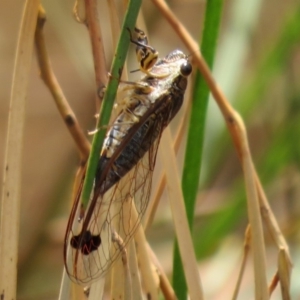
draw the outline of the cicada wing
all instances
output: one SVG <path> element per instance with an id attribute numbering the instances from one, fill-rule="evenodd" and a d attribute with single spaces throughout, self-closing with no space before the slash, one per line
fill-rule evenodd
<path id="1" fill-rule="evenodd" d="M 113 263 L 121 253 L 122 249 L 129 241 L 140 224 L 149 202 L 151 190 L 152 178 L 159 142 L 162 133 L 165 116 L 159 114 L 153 117 L 146 134 L 144 138 L 149 145 L 148 151 L 144 155 L 126 175 L 103 195 L 94 195 L 89 203 L 84 219 L 79 222 L 77 221 L 80 214 L 80 200 L 76 204 L 76 213 L 72 214 L 67 231 L 65 243 L 66 261 L 66 268 L 70 278 L 80 284 L 85 285 L 106 274 Z M 112 241 L 113 234 L 117 234 L 121 238 L 122 246 Z M 138 218 L 131 218 L 134 209 L 137 213 Z"/>
<path id="2" fill-rule="evenodd" d="M 108 201 L 110 201 L 110 190 L 104 197 L 98 197 L 95 209 L 93 210 L 86 228 L 84 228 L 85 218 L 79 221 L 80 211 L 80 203 L 77 204 L 76 211 L 73 217 L 71 224 L 68 228 L 65 241 L 65 265 L 67 272 L 72 280 L 79 284 L 85 285 L 104 275 L 110 267 L 111 236 L 112 232 L 110 216 L 110 210 Z M 88 206 L 86 216 L 91 208 Z"/>
<path id="3" fill-rule="evenodd" d="M 114 186 L 102 196 L 98 197 L 96 205 L 93 210 L 87 229 L 83 230 L 84 219 L 78 222 L 78 218 L 80 213 L 80 205 L 77 205 L 77 210 L 73 221 L 66 238 L 66 268 L 69 275 L 72 280 L 79 284 L 84 285 L 91 283 L 98 278 L 104 276 L 122 251 L 119 245 L 112 242 L 112 233 L 114 232 L 121 238 L 123 246 L 126 245 L 138 227 L 148 205 L 151 190 L 152 174 L 155 161 L 149 159 L 154 156 L 150 156 L 147 152 L 131 171 Z M 149 151 L 157 151 L 158 142 L 154 142 Z M 137 211 L 138 219 L 132 219 L 133 210 Z M 87 216 L 90 208 L 88 206 L 87 211 Z"/>

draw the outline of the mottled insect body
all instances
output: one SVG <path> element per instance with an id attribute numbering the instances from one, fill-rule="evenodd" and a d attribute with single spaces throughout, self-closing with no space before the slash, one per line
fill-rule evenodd
<path id="1" fill-rule="evenodd" d="M 186 57 L 181 51 L 175 50 L 166 57 L 155 64 L 151 69 L 152 76 L 148 75 L 142 78 L 142 80 L 136 83 L 136 88 L 130 93 L 127 107 L 122 111 L 108 132 L 105 140 L 98 166 L 96 181 L 101 175 L 106 164 L 110 159 L 115 151 L 119 148 L 125 138 L 129 139 L 130 133 L 132 137 L 124 147 L 107 174 L 105 181 L 100 192 L 104 193 L 129 171 L 144 155 L 163 130 L 169 123 L 181 107 L 185 90 L 187 85 L 187 77 L 191 71 L 191 66 Z M 159 76 L 165 74 L 164 78 L 151 77 L 155 75 Z M 138 126 L 137 130 L 134 125 Z"/>
<path id="2" fill-rule="evenodd" d="M 120 247 L 112 242 L 112 235 L 116 233 L 122 238 L 123 246 L 127 244 L 139 224 L 148 204 L 151 188 L 152 177 L 159 141 L 163 130 L 170 122 L 181 107 L 187 84 L 187 77 L 191 74 L 192 68 L 187 56 L 178 50 L 173 51 L 165 57 L 159 60 L 157 51 L 148 45 L 147 38 L 143 32 L 136 29 L 138 36 L 137 40 L 130 39 L 136 46 L 137 57 L 140 64 L 140 68 L 146 75 L 130 88 L 123 108 L 106 135 L 97 168 L 94 191 L 81 223 L 77 224 L 77 219 L 80 209 L 79 196 L 72 210 L 66 234 L 64 252 L 66 269 L 71 279 L 80 284 L 86 284 L 105 274 L 120 253 Z M 130 199 L 138 214 L 138 219 L 133 222 L 126 219 L 125 203 Z"/>

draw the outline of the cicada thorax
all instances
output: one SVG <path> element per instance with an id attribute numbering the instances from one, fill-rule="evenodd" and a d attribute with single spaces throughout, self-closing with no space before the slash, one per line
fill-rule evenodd
<path id="1" fill-rule="evenodd" d="M 181 70 L 176 64 L 180 63 L 184 64 L 186 59 L 184 55 L 181 58 L 176 50 L 176 56 L 179 61 L 174 60 L 174 55 L 168 64 L 174 63 L 174 66 L 168 66 L 168 70 L 164 65 L 168 62 L 158 62 L 155 71 L 160 75 L 159 71 L 167 72 L 172 72 L 169 76 L 163 79 L 145 75 L 130 94 L 130 100 L 128 105 L 118 117 L 108 132 L 105 140 L 103 150 L 98 165 L 96 180 L 103 182 L 99 193 L 104 193 L 130 171 L 145 154 L 179 110 L 182 104 L 184 94 L 187 84 L 187 77 L 182 75 Z M 112 163 L 104 179 L 100 179 L 105 172 L 105 168 L 108 163 Z M 122 150 L 114 160 L 110 159 L 120 146 Z M 149 167 L 153 169 L 154 165 Z"/>
<path id="2" fill-rule="evenodd" d="M 106 273 L 120 252 L 120 245 L 115 245 L 111 238 L 114 233 L 120 235 L 123 245 L 127 244 L 137 227 L 147 207 L 150 195 L 152 178 L 159 141 L 164 128 L 169 124 L 180 108 L 182 103 L 187 84 L 187 79 L 192 69 L 186 55 L 178 50 L 173 51 L 165 57 L 158 60 L 158 54 L 156 50 L 149 46 L 147 38 L 142 31 L 136 29 L 138 36 L 137 40 L 130 39 L 136 46 L 136 51 L 140 69 L 146 74 L 128 90 L 127 99 L 121 111 L 107 132 L 99 160 L 95 177 L 93 194 L 82 219 L 79 231 L 75 231 L 73 224 L 80 209 L 80 200 L 77 201 L 71 215 L 66 236 L 66 247 L 70 247 L 70 253 L 66 263 L 67 271 L 71 278 L 77 282 L 85 284 Z M 126 210 L 132 210 L 134 206 L 138 216 L 133 223 L 130 219 L 131 215 L 126 214 Z"/>

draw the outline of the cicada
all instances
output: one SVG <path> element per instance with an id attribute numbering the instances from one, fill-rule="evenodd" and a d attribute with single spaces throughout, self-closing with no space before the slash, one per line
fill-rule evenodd
<path id="1" fill-rule="evenodd" d="M 130 32 L 130 41 L 136 45 L 136 53 L 140 68 L 144 75 L 141 79 L 127 88 L 127 94 L 120 112 L 113 123 L 107 131 L 103 147 L 101 151 L 95 176 L 93 191 L 87 209 L 82 217 L 80 210 L 80 196 L 82 185 L 79 190 L 71 212 L 66 232 L 64 250 L 65 268 L 70 278 L 77 283 L 85 285 L 106 274 L 118 256 L 121 251 L 120 245 L 116 245 L 113 237 L 117 234 L 122 239 L 122 245 L 126 246 L 139 225 L 149 202 L 152 178 L 159 142 L 163 131 L 178 112 L 182 104 L 189 76 L 193 70 L 186 54 L 176 49 L 160 60 L 157 51 L 148 44 L 147 36 L 140 29 L 135 29 L 138 38 L 133 39 Z M 131 219 L 131 213 L 134 208 L 139 216 L 135 219 Z"/>

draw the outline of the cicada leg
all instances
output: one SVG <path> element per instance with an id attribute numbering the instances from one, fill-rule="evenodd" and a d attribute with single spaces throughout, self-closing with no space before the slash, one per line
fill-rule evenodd
<path id="1" fill-rule="evenodd" d="M 150 93 L 155 89 L 147 83 L 145 82 L 138 82 L 126 81 L 120 80 L 120 83 L 125 84 L 127 85 L 124 87 L 122 87 L 122 91 L 127 91 L 134 90 L 138 89 L 142 94 L 148 94 Z"/>
<path id="2" fill-rule="evenodd" d="M 135 32 L 137 33 L 137 39 L 135 40 L 133 39 L 131 31 L 128 28 L 128 30 L 130 34 L 130 41 L 134 44 L 136 45 L 136 54 L 138 62 L 140 66 L 140 70 L 144 73 L 150 76 L 157 78 L 163 78 L 169 75 L 168 73 L 163 74 L 165 73 L 160 74 L 154 73 L 151 72 L 152 67 L 155 65 L 158 59 L 158 51 L 149 45 L 148 44 L 148 39 L 145 33 L 141 30 L 137 28 L 135 28 Z"/>
<path id="3" fill-rule="evenodd" d="M 120 92 L 131 92 L 131 94 L 121 98 L 121 100 L 119 100 L 114 104 L 114 108 L 116 109 L 120 109 L 124 111 L 126 111 L 127 110 L 130 114 L 134 113 L 128 108 L 135 104 L 137 100 L 142 103 L 146 105 L 148 104 L 148 99 L 144 96 L 149 94 L 154 91 L 153 90 L 154 88 L 147 83 L 145 82 L 139 82 L 123 81 L 119 81 L 123 84 L 126 84 L 126 86 L 122 87 Z M 135 96 L 133 98 L 131 90 L 135 92 Z"/>

